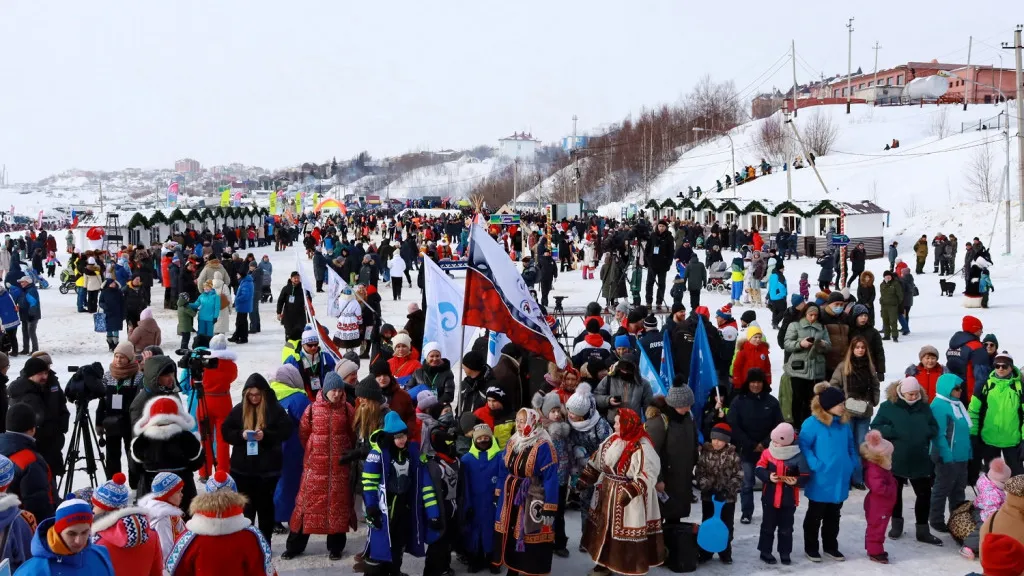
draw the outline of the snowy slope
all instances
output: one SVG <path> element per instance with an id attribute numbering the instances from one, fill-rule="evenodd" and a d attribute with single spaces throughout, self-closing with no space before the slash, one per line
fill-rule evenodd
<path id="1" fill-rule="evenodd" d="M 803 135 L 808 123 L 817 115 L 827 115 L 840 131 L 832 153 L 817 159 L 817 166 L 828 190 L 827 195 L 811 169 L 793 171 L 792 194 L 795 200 L 835 199 L 841 201 L 872 200 L 891 212 L 891 226 L 899 228 L 925 210 L 976 200 L 966 177 L 972 160 L 985 147 L 992 158 L 993 174 L 1001 173 L 1006 160 L 1002 132 L 995 130 L 980 131 L 968 129 L 961 134 L 961 123 L 975 125 L 989 121 L 1004 108 L 991 105 L 973 105 L 966 112 L 956 105 L 884 107 L 855 106 L 851 115 L 845 114 L 845 105 L 803 108 L 795 122 Z M 715 191 L 715 181 L 731 172 L 730 144 L 726 137 L 717 137 L 685 153 L 680 160 L 657 177 L 651 185 L 650 197 L 656 199 L 674 197 L 691 187 L 700 186 L 704 192 Z M 738 187 L 737 195 L 744 199 L 786 200 L 787 194 L 787 175 L 777 167 L 774 173 Z M 763 119 L 744 124 L 730 131 L 735 147 L 737 170 L 746 165 L 759 165 L 762 157 L 755 140 Z M 603 213 L 616 215 L 623 204 L 644 204 L 644 192 L 637 191 L 621 203 L 613 203 L 602 208 Z M 946 138 L 938 138 L 936 126 L 944 117 L 948 132 Z M 901 146 L 898 150 L 884 151 L 884 145 L 899 138 Z M 727 188 L 721 196 L 732 197 Z M 1017 170 L 1015 157 L 1010 170 Z"/>
<path id="2" fill-rule="evenodd" d="M 405 173 L 388 187 L 391 198 L 420 198 L 424 196 L 435 196 L 459 198 L 467 196 L 470 190 L 489 176 L 496 174 L 509 165 L 509 159 L 493 157 L 482 160 L 477 160 L 467 155 L 455 160 L 415 169 Z"/>

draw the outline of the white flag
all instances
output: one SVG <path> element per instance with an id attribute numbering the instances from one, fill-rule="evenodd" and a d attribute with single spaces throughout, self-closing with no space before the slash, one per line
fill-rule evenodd
<path id="1" fill-rule="evenodd" d="M 463 330 L 462 320 L 463 314 L 464 290 L 449 277 L 429 258 L 424 258 L 425 273 L 424 279 L 427 303 L 423 343 L 434 342 L 438 344 L 443 357 L 450 360 L 453 365 L 461 362 L 462 354 L 470 348 L 475 330 Z M 465 331 L 465 342 L 461 338 Z"/>
<path id="2" fill-rule="evenodd" d="M 327 315 L 332 318 L 338 318 L 341 314 L 341 308 L 339 304 L 338 299 L 342 292 L 348 285 L 332 267 L 328 265 L 327 270 L 328 281 L 327 296 Z"/>

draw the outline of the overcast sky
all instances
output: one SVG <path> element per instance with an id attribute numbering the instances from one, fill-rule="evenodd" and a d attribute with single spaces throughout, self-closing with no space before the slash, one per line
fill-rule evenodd
<path id="1" fill-rule="evenodd" d="M 492 143 L 514 131 L 528 130 L 547 143 L 571 133 L 573 113 L 579 116 L 581 130 L 618 120 L 642 107 L 677 101 L 704 74 L 735 81 L 743 96 L 791 83 L 791 66 L 758 80 L 796 39 L 800 82 L 847 70 L 846 18 L 854 16 L 853 68 L 872 69 L 876 39 L 882 44 L 879 67 L 915 60 L 966 61 L 968 36 L 976 36 L 972 61 L 987 65 L 997 61 L 999 42 L 1012 40 L 1012 25 L 1001 2 L 862 3 L 839 10 L 741 0 L 701 3 L 678 0 L 490 0 L 486 1 L 212 0 L 6 0 L 0 5 L 0 158 L 14 181 L 33 181 L 69 168 L 102 169 L 171 167 L 176 158 L 191 156 L 206 166 L 237 161 L 272 168 L 303 162 L 350 157 L 364 149 L 377 157 L 420 149 L 460 148 Z M 1012 67 L 1012 53 L 1005 50 L 1004 63 Z"/>

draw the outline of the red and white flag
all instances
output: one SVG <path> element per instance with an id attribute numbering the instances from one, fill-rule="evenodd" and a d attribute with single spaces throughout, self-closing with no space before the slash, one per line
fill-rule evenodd
<path id="1" fill-rule="evenodd" d="M 485 328 L 505 334 L 511 342 L 525 349 L 540 355 L 562 367 L 566 366 L 568 359 L 548 325 L 539 306 L 531 295 L 519 272 L 502 247 L 495 242 L 482 227 L 474 224 L 469 243 L 463 319 L 463 325 Z"/>

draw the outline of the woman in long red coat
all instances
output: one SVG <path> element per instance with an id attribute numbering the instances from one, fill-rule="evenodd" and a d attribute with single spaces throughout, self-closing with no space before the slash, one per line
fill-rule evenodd
<path id="1" fill-rule="evenodd" d="M 299 423 L 299 437 L 305 451 L 301 484 L 290 523 L 290 532 L 282 559 L 293 558 L 304 552 L 310 534 L 326 534 L 330 560 L 339 560 L 347 540 L 346 531 L 356 529 L 353 504 L 353 495 L 349 480 L 351 467 L 340 463 L 341 456 L 354 448 L 353 407 L 346 402 L 344 383 L 336 372 L 330 372 L 325 379 L 320 393 L 313 404 L 308 406 Z"/>

